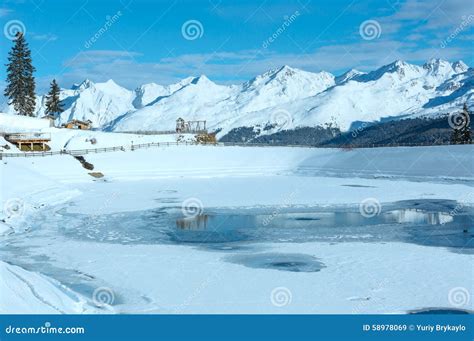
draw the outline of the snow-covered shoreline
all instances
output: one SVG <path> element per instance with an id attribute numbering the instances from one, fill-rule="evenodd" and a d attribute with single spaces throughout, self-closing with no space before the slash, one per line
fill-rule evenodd
<path id="1" fill-rule="evenodd" d="M 49 314 L 68 314 L 101 313 L 100 309 L 92 304 L 90 300 L 74 292 L 57 281 L 35 272 L 27 271 L 19 267 L 0 261 L 0 274 L 2 279 L 0 282 L 0 314 L 34 314 L 38 313 Z"/>

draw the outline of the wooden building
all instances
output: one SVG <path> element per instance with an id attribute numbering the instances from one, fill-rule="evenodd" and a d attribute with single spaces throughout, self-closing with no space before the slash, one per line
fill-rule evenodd
<path id="1" fill-rule="evenodd" d="M 92 128 L 92 123 L 90 120 L 84 121 L 74 119 L 62 125 L 64 127 L 68 129 L 72 129 L 89 130 Z"/>
<path id="2" fill-rule="evenodd" d="M 47 151 L 51 148 L 46 144 L 51 141 L 51 135 L 48 133 L 12 133 L 10 134 L 5 134 L 4 138 L 9 142 L 16 145 L 21 151 Z"/>

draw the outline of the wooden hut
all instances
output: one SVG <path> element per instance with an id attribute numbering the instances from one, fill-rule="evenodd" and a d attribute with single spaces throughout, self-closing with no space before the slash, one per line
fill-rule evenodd
<path id="1" fill-rule="evenodd" d="M 62 126 L 68 129 L 72 129 L 89 130 L 92 128 L 92 123 L 90 120 L 84 121 L 74 119 L 62 125 Z"/>

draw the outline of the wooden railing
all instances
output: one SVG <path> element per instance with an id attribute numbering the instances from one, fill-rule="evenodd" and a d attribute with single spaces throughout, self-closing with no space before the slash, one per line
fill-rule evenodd
<path id="1" fill-rule="evenodd" d="M 166 131 L 143 131 L 137 130 L 139 131 L 117 131 L 116 133 L 130 134 L 139 135 L 163 135 L 176 134 L 176 131 L 172 130 Z"/>
<path id="2" fill-rule="evenodd" d="M 370 144 L 363 146 L 356 146 L 346 145 L 342 146 L 338 145 L 316 146 L 294 145 L 282 144 L 274 143 L 270 144 L 254 143 L 240 143 L 228 142 L 208 143 L 184 142 L 156 142 L 140 144 L 136 144 L 125 146 L 118 146 L 98 148 L 89 149 L 67 150 L 52 151 L 30 152 L 18 152 L 14 153 L 6 152 L 0 152 L 0 159 L 4 157 L 40 157 L 58 155 L 67 155 L 78 156 L 82 155 L 107 152 L 130 151 L 155 147 L 187 146 L 212 146 L 223 147 L 227 146 L 246 147 L 279 147 L 302 148 L 316 148 L 325 149 L 329 148 L 336 149 L 348 150 L 366 148 L 397 147 L 436 146 L 428 143 L 424 144 L 405 144 L 401 143 L 388 145 L 384 144 Z M 443 144 L 436 144 L 437 146 L 442 145 L 451 145 L 448 143 Z"/>

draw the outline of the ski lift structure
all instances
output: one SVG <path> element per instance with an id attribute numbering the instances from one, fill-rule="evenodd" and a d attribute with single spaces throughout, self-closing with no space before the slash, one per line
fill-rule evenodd
<path id="1" fill-rule="evenodd" d="M 214 133 L 208 133 L 206 124 L 206 120 L 202 120 L 186 121 L 181 117 L 176 120 L 176 133 L 181 134 L 195 134 L 197 143 L 209 144 L 209 143 L 213 144 L 217 143 L 216 134 Z"/>
<path id="2" fill-rule="evenodd" d="M 198 134 L 207 134 L 206 120 L 185 121 L 184 119 L 180 117 L 176 121 L 176 133 L 180 133 L 185 134 L 183 133 Z"/>

